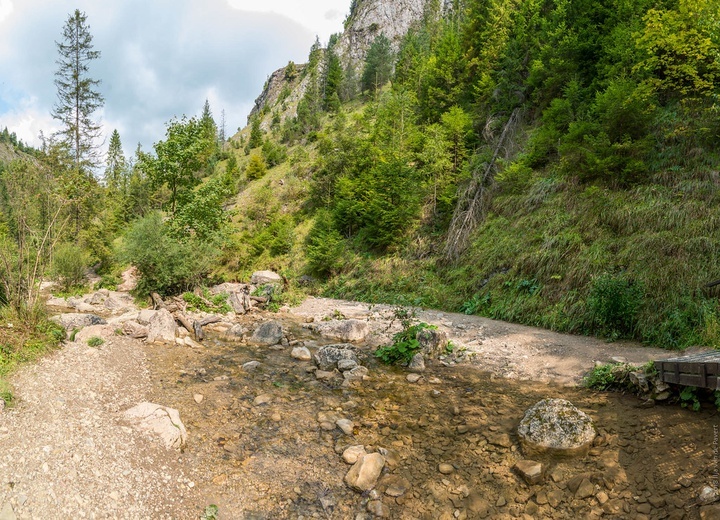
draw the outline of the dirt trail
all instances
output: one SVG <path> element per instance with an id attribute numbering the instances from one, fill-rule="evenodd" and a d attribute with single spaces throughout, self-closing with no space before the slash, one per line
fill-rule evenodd
<path id="1" fill-rule="evenodd" d="M 21 370 L 14 379 L 17 406 L 0 414 L 0 518 L 62 519 L 67 518 L 199 518 L 206 505 L 217 504 L 221 519 L 333 518 L 338 520 L 372 518 L 368 507 L 398 519 L 509 518 L 700 518 L 695 499 L 702 486 L 713 483 L 718 417 L 710 408 L 696 414 L 673 405 L 639 409 L 637 398 L 572 388 L 595 362 L 618 356 L 637 363 L 668 355 L 667 351 L 565 335 L 469 316 L 430 311 L 419 311 L 418 318 L 446 329 L 458 347 L 466 349 L 465 362 L 431 363 L 419 383 L 408 383 L 405 372 L 380 366 L 371 358 L 372 346 L 386 340 L 394 329 L 385 330 L 392 308 L 311 297 L 298 307 L 277 314 L 255 313 L 237 319 L 251 331 L 262 320 L 279 319 L 288 335 L 312 349 L 323 342 L 302 327 L 303 322 L 341 314 L 370 321 L 376 332 L 363 347 L 370 374 L 368 381 L 348 387 L 315 379 L 311 363 L 291 359 L 288 350 L 225 342 L 211 334 L 201 348 L 176 345 L 148 345 L 116 334 L 112 325 L 94 330 L 106 340 L 99 348 L 88 347 L 85 335 L 33 366 Z M 516 426 L 526 408 L 545 397 L 565 397 L 590 414 L 600 434 L 587 458 L 545 462 L 545 480 L 530 487 L 511 470 L 521 457 Z M 189 433 L 184 453 L 165 450 L 157 441 L 126 426 L 120 412 L 145 399 L 178 409 Z M 339 455 L 347 445 L 390 450 L 389 460 L 376 491 L 360 496 L 342 482 L 349 467 Z M 351 419 L 355 426 L 351 435 L 326 425 L 328 416 Z M 585 479 L 593 485 L 587 497 L 576 492 L 575 483 Z M 437 471 L 441 462 L 453 465 L 449 475 Z M 397 482 L 407 483 L 407 490 L 397 497 Z M 253 371 L 242 367 L 249 360 L 260 363 Z"/>

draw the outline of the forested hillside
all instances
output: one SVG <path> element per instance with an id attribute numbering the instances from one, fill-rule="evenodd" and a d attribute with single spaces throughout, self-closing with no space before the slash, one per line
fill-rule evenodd
<path id="1" fill-rule="evenodd" d="M 347 53 L 342 34 L 331 38 L 326 48 L 316 43 L 305 66 L 291 63 L 271 76 L 246 128 L 228 140 L 206 104 L 200 116 L 169 121 L 165 138 L 128 161 L 123 155 L 118 133 L 113 134 L 102 179 L 73 169 L 62 147 L 48 143 L 33 162 L 15 159 L 0 170 L 2 234 L 15 255 L 24 247 L 18 222 L 31 223 L 39 235 L 52 228 L 53 248 L 36 252 L 63 277 L 63 255 L 96 267 L 109 285 L 128 262 L 136 265 L 142 276 L 138 294 L 176 292 L 217 281 L 243 279 L 254 268 L 276 268 L 290 281 L 284 298 L 306 291 L 341 297 L 436 307 L 579 333 L 632 338 L 668 347 L 720 343 L 720 311 L 715 290 L 706 285 L 720 277 L 720 4 L 715 0 L 604 0 L 600 1 L 432 0 L 403 37 L 388 38 L 376 22 L 366 27 L 374 36 L 363 58 Z M 19 171 L 43 187 L 44 199 L 22 199 L 27 187 L 12 185 Z M 346 32 L 360 19 L 372 0 L 356 0 L 346 22 Z M 315 282 L 300 286 L 301 275 L 311 275 Z"/>

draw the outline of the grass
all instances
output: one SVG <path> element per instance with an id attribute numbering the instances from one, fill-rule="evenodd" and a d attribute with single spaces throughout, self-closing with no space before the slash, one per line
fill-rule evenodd
<path id="1" fill-rule="evenodd" d="M 8 307 L 0 307 L 0 398 L 4 399 L 7 404 L 11 404 L 13 399 L 9 376 L 22 365 L 35 362 L 44 355 L 56 348 L 65 336 L 65 330 L 54 323 L 50 322 L 43 316 L 37 317 L 35 324 L 26 325 L 21 322 Z"/>

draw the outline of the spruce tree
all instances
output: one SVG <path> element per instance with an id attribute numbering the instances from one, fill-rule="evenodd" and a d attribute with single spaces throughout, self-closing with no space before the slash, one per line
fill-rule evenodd
<path id="1" fill-rule="evenodd" d="M 110 190 L 115 191 L 119 190 L 125 187 L 127 176 L 127 162 L 123 150 L 119 133 L 116 128 L 111 135 L 107 154 L 105 176 L 104 180 L 106 185 Z"/>
<path id="2" fill-rule="evenodd" d="M 373 93 L 389 81 L 392 75 L 394 64 L 394 55 L 390 41 L 384 34 L 380 34 L 373 42 L 367 53 L 361 82 L 363 91 L 369 91 Z"/>
<path id="3" fill-rule="evenodd" d="M 76 172 L 87 172 L 100 163 L 96 139 L 100 136 L 101 126 L 92 118 L 93 113 L 102 107 L 104 103 L 103 97 L 96 89 L 101 82 L 88 76 L 90 61 L 100 58 L 100 51 L 93 50 L 92 38 L 87 21 L 87 15 L 76 9 L 68 18 L 63 28 L 62 42 L 56 42 L 59 55 L 57 62 L 58 68 L 54 75 L 58 98 L 51 115 L 62 123 L 62 129 L 57 133 L 60 140 L 67 148 L 73 159 Z"/>

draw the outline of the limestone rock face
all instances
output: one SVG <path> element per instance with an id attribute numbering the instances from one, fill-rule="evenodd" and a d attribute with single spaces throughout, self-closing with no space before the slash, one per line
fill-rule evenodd
<path id="1" fill-rule="evenodd" d="M 356 6 L 350 15 L 345 30 L 334 48 L 345 64 L 349 63 L 358 68 L 362 64 L 371 45 L 377 36 L 384 34 L 390 41 L 394 50 L 398 51 L 401 40 L 413 23 L 422 19 L 425 9 L 426 0 L 366 0 L 356 2 Z"/>
<path id="2" fill-rule="evenodd" d="M 143 402 L 125 412 L 123 416 L 134 424 L 139 430 L 149 432 L 159 435 L 163 441 L 166 449 L 181 449 L 185 444 L 187 437 L 187 432 L 180 418 L 179 412 L 175 409 L 147 402 Z"/>
<path id="3" fill-rule="evenodd" d="M 578 409 L 568 401 L 561 399 L 544 399 L 527 410 L 518 427 L 518 434 L 524 451 L 527 455 L 540 454 L 565 455 L 569 456 L 586 454 L 596 434 L 592 421 L 588 415 Z"/>
<path id="4" fill-rule="evenodd" d="M 385 464 L 385 459 L 380 453 L 373 453 L 359 456 L 357 460 L 345 477 L 346 484 L 353 489 L 359 492 L 364 492 L 369 491 L 374 488 Z"/>

